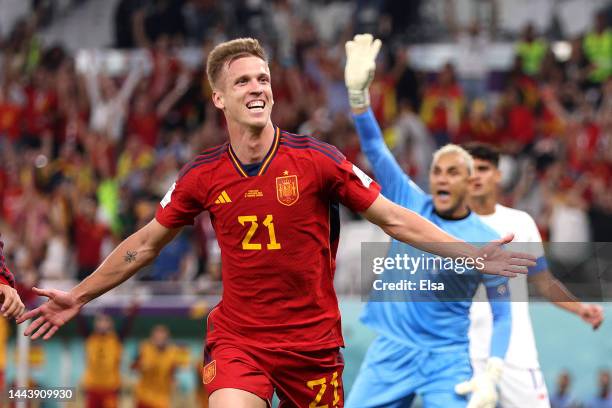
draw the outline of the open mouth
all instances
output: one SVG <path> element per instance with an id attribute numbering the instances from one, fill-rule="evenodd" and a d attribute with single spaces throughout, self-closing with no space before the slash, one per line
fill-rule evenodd
<path id="1" fill-rule="evenodd" d="M 450 196 L 450 191 L 441 189 L 436 191 L 435 195 L 440 198 L 449 198 Z"/>
<path id="2" fill-rule="evenodd" d="M 253 112 L 261 112 L 264 110 L 265 106 L 265 102 L 262 100 L 255 100 L 251 101 L 246 105 L 249 110 Z"/>

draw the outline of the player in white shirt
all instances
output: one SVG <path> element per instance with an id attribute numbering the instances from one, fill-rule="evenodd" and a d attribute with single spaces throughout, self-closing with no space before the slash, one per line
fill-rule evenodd
<path id="1" fill-rule="evenodd" d="M 560 307 L 578 316 L 595 329 L 599 327 L 603 320 L 603 309 L 598 305 L 582 303 L 559 281 L 548 270 L 540 235 L 535 222 L 528 213 L 497 204 L 498 185 L 501 179 L 501 174 L 498 168 L 499 154 L 494 148 L 483 144 L 469 144 L 466 148 L 474 158 L 475 173 L 470 189 L 470 208 L 479 215 L 485 223 L 502 235 L 509 233 L 515 233 L 514 243 L 530 243 L 529 248 L 538 258 L 537 265 L 529 270 L 529 274 L 519 276 L 509 281 L 512 304 L 512 329 L 509 346 L 505 359 L 505 365 L 499 385 L 499 403 L 502 408 L 531 408 L 550 407 L 549 397 L 540 368 L 528 307 L 528 282 L 533 283 L 539 295 Z M 492 323 L 492 314 L 489 306 L 486 302 L 476 301 L 472 303 L 470 314 L 471 324 L 469 333 L 470 339 L 470 354 L 475 374 L 484 370 L 489 351 Z"/>

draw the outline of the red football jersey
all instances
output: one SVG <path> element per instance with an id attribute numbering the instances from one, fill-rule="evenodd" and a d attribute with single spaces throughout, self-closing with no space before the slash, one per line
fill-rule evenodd
<path id="1" fill-rule="evenodd" d="M 241 164 L 228 143 L 205 151 L 184 167 L 179 176 L 158 207 L 156 218 L 163 226 L 174 228 L 191 224 L 200 212 L 208 209 L 221 251 L 223 290 L 222 300 L 209 316 L 209 341 L 230 340 L 261 346 L 313 350 L 343 345 L 338 306 L 333 284 L 337 243 L 339 233 L 338 202 L 357 212 L 365 211 L 379 195 L 380 187 L 350 162 L 334 147 L 310 137 L 295 135 L 275 129 L 274 140 L 256 175 L 249 176 L 247 168 Z"/>
<path id="2" fill-rule="evenodd" d="M 15 284 L 15 280 L 13 275 L 6 265 L 5 260 L 3 255 L 3 251 L 4 243 L 0 240 L 0 284 L 5 284 L 9 285 L 14 288 Z"/>

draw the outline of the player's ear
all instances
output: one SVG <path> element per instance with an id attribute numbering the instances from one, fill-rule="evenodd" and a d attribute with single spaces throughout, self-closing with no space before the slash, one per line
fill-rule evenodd
<path id="1" fill-rule="evenodd" d="M 501 172 L 497 166 L 494 170 L 494 179 L 496 184 L 498 184 L 501 182 L 502 176 Z"/>
<path id="2" fill-rule="evenodd" d="M 212 100 L 214 105 L 219 109 L 223 110 L 225 106 L 224 103 L 224 98 L 222 93 L 217 90 L 213 90 L 212 95 Z"/>

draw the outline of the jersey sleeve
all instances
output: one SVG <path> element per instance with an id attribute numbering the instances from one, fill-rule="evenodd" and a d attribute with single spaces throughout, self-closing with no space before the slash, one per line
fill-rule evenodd
<path id="1" fill-rule="evenodd" d="M 324 187 L 328 192 L 333 201 L 339 202 L 355 212 L 362 212 L 368 209 L 380 193 L 380 186 L 359 168 L 347 160 L 335 147 L 328 145 L 329 153 L 321 154 L 318 160 Z"/>
<path id="2" fill-rule="evenodd" d="M 370 108 L 365 112 L 358 115 L 353 115 L 357 132 L 360 140 L 362 151 L 366 156 L 374 172 L 376 179 L 380 184 L 382 188 L 382 194 L 391 200 L 413 210 L 417 209 L 422 202 L 427 196 L 407 175 L 401 168 L 384 141 L 381 130 Z"/>
<path id="3" fill-rule="evenodd" d="M 179 176 L 178 180 L 170 187 L 158 206 L 155 217 L 159 223 L 168 228 L 176 228 L 188 225 L 193 225 L 195 217 L 199 215 L 205 209 L 203 203 L 203 190 L 200 185 L 200 180 L 197 172 L 193 171 Z"/>
<path id="4" fill-rule="evenodd" d="M 492 334 L 490 344 L 490 357 L 495 357 L 504 358 L 509 346 L 512 328 L 512 315 L 511 308 L 510 291 L 507 278 L 493 279 L 485 280 L 486 291 L 493 317 L 493 321 Z"/>
<path id="5" fill-rule="evenodd" d="M 528 276 L 532 276 L 549 269 L 547 263 L 540 233 L 538 229 L 537 225 L 533 219 L 529 214 L 525 213 L 524 216 L 524 223 L 523 227 L 526 232 L 528 250 L 532 255 L 536 256 L 536 265 L 528 268 Z"/>
<path id="6" fill-rule="evenodd" d="M 13 275 L 7 266 L 5 260 L 3 253 L 3 249 L 4 245 L 2 241 L 0 241 L 0 284 L 4 284 L 13 287 L 15 286 L 15 281 Z"/>

